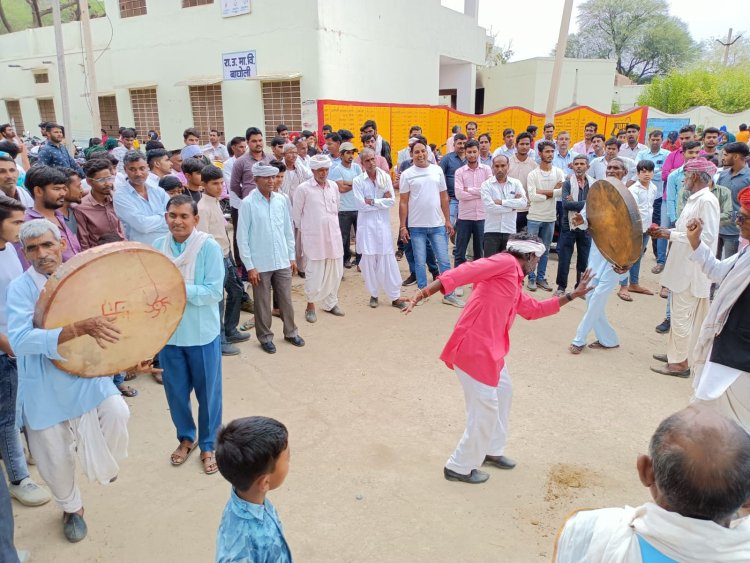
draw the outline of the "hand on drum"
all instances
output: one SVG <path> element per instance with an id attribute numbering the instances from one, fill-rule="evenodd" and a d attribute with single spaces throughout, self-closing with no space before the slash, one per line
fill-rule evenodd
<path id="1" fill-rule="evenodd" d="M 615 272 L 620 275 L 624 274 L 630 270 L 630 267 L 626 268 L 621 267 L 619 266 L 613 265 L 612 267 Z"/>
<path id="2" fill-rule="evenodd" d="M 581 276 L 579 283 L 571 294 L 572 298 L 583 297 L 595 288 L 595 286 L 588 286 L 593 279 L 594 275 L 592 269 L 586 269 Z"/>
<path id="3" fill-rule="evenodd" d="M 86 334 L 94 338 L 98 346 L 103 349 L 107 349 L 105 343 L 115 343 L 119 341 L 121 332 L 112 320 L 104 316 L 94 317 L 81 321 L 72 324 L 74 338 Z"/>

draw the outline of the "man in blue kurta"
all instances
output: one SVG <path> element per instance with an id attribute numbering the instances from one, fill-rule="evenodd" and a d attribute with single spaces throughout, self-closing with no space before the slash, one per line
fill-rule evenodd
<path id="1" fill-rule="evenodd" d="M 178 195 L 168 201 L 165 219 L 171 233 L 154 241 L 153 245 L 171 259 L 181 272 L 185 281 L 187 301 L 181 322 L 163 350 L 159 354 L 160 367 L 164 369 L 163 379 L 167 400 L 180 444 L 171 456 L 171 463 L 176 466 L 184 463 L 197 445 L 200 449 L 205 472 L 210 475 L 217 471 L 214 453 L 215 437 L 221 423 L 222 409 L 221 348 L 219 306 L 224 290 L 224 263 L 222 248 L 209 234 L 196 229 L 199 219 L 196 204 L 189 195 Z M 196 426 L 193 418 L 190 397 L 194 389 L 198 403 L 198 441 L 196 444 Z"/>
<path id="2" fill-rule="evenodd" d="M 32 266 L 9 284 L 7 297 L 8 338 L 16 355 L 19 381 L 18 400 L 30 446 L 40 474 L 47 484 L 56 502 L 63 510 L 63 533 L 70 542 L 83 540 L 87 532 L 81 495 L 75 478 L 76 452 L 87 478 L 106 484 L 114 480 L 119 472 L 119 462 L 127 456 L 129 409 L 110 377 L 88 378 L 75 377 L 62 371 L 53 364 L 51 360 L 65 360 L 58 352 L 59 345 L 76 338 L 90 336 L 101 347 L 119 340 L 119 331 L 115 324 L 102 317 L 91 318 L 47 331 L 34 326 L 33 317 L 38 297 L 48 277 L 60 266 L 65 245 L 58 226 L 45 219 L 36 219 L 23 224 L 19 236 L 26 259 Z"/>

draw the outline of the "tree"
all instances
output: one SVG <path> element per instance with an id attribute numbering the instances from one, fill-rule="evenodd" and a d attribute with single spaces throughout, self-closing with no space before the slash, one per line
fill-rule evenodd
<path id="1" fill-rule="evenodd" d="M 653 77 L 665 75 L 672 69 L 681 67 L 695 59 L 698 52 L 685 23 L 669 14 L 666 0 L 589 0 L 580 5 L 577 19 L 580 31 L 569 36 L 566 57 L 583 58 L 606 58 L 615 60 L 617 72 L 639 83 L 649 82 Z"/>
<path id="2" fill-rule="evenodd" d="M 707 106 L 724 113 L 731 114 L 750 109 L 750 64 L 718 69 L 697 68 L 687 71 L 672 71 L 664 78 L 656 78 L 646 88 L 638 99 L 639 105 L 647 105 L 668 113 L 682 113 L 695 106 Z"/>
<path id="3" fill-rule="evenodd" d="M 514 53 L 512 49 L 512 40 L 508 41 L 507 46 L 499 45 L 496 42 L 498 33 L 493 31 L 491 27 L 487 32 L 486 43 L 486 53 L 485 66 L 489 67 L 493 67 L 498 65 L 507 63 Z"/>

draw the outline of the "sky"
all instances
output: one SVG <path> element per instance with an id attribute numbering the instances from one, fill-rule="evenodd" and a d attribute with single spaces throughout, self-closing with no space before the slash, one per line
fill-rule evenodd
<path id="1" fill-rule="evenodd" d="M 539 56 L 549 56 L 557 41 L 564 0 L 537 0 L 531 10 L 527 1 L 489 0 L 479 0 L 479 25 L 497 33 L 496 42 L 500 45 L 507 46 L 508 41 L 512 41 L 513 56 L 511 62 Z M 750 11 L 748 11 L 748 0 L 721 0 L 719 9 L 710 8 L 711 4 L 705 0 L 668 0 L 671 13 L 686 22 L 694 40 L 699 41 L 713 37 L 725 37 L 730 27 L 734 28 L 733 35 L 743 31 L 750 34 Z M 577 8 L 585 0 L 574 0 L 570 32 L 577 31 Z M 463 0 L 441 0 L 443 5 L 461 11 L 463 10 Z"/>

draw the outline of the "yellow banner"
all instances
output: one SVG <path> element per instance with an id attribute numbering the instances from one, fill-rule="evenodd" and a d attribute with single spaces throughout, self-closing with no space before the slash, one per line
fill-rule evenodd
<path id="1" fill-rule="evenodd" d="M 460 125 L 463 133 L 467 122 L 474 121 L 478 123 L 478 134 L 487 133 L 491 135 L 493 149 L 502 143 L 502 130 L 511 127 L 518 134 L 532 124 L 539 128 L 537 139 L 541 138 L 545 121 L 544 116 L 520 107 L 505 108 L 490 114 L 476 115 L 462 113 L 443 106 L 365 103 L 331 100 L 318 100 L 318 122 L 319 130 L 325 124 L 330 124 L 334 130 L 347 129 L 353 133 L 355 145 L 360 146 L 359 129 L 367 119 L 376 120 L 379 135 L 390 142 L 393 153 L 407 146 L 409 130 L 413 125 L 421 126 L 425 137 L 445 154 L 445 144 L 453 125 Z M 645 135 L 648 107 L 638 107 L 626 112 L 614 115 L 601 113 L 587 106 L 579 106 L 556 114 L 555 119 L 556 133 L 565 130 L 570 132 L 573 143 L 583 139 L 584 125 L 590 122 L 598 123 L 598 132 L 608 138 L 616 134 L 618 129 L 623 128 L 629 123 L 635 123 L 641 126 L 641 141 Z"/>

